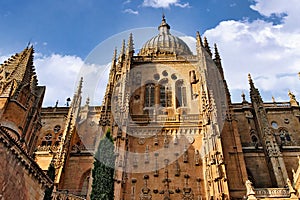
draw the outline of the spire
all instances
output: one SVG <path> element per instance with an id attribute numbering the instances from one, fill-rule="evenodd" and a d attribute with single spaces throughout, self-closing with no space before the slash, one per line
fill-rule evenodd
<path id="1" fill-rule="evenodd" d="M 216 42 L 214 45 L 215 55 L 215 60 L 217 60 L 221 61 L 221 60 L 218 50 Z"/>
<path id="2" fill-rule="evenodd" d="M 112 81 L 113 78 L 116 71 L 117 71 L 117 66 L 116 68 L 117 64 L 117 48 L 115 48 L 113 56 L 110 70 L 109 77 L 109 81 Z M 118 60 L 121 62 L 122 62 L 122 60 Z M 122 58 L 123 57 L 119 58 L 122 59 Z"/>
<path id="3" fill-rule="evenodd" d="M 117 47 L 115 47 L 114 54 L 113 53 L 112 63 L 115 63 L 117 59 Z"/>
<path id="4" fill-rule="evenodd" d="M 162 16 L 162 21 L 158 28 L 158 29 L 160 33 L 160 35 L 169 34 L 170 34 L 169 29 L 170 31 L 170 27 L 169 24 L 167 24 L 164 13 Z"/>
<path id="5" fill-rule="evenodd" d="M 202 40 L 200 34 L 198 30 L 196 33 L 197 47 L 199 47 L 203 46 Z"/>
<path id="6" fill-rule="evenodd" d="M 118 56 L 119 62 L 122 62 L 123 58 L 123 56 L 125 53 L 125 39 L 124 41 L 123 39 L 122 44 L 120 51 L 119 58 Z"/>
<path id="7" fill-rule="evenodd" d="M 221 76 L 223 80 L 225 80 L 224 73 L 221 62 L 221 59 L 219 54 L 218 49 L 216 44 L 214 44 L 214 48 L 215 58 L 213 59 L 216 65 L 217 66 Z"/>
<path id="8" fill-rule="evenodd" d="M 75 92 L 73 96 L 73 98 L 71 102 L 70 107 L 79 106 L 81 105 L 81 97 L 82 89 L 83 81 L 83 77 L 81 77 L 79 83 L 77 87 L 77 90 Z"/>
<path id="9" fill-rule="evenodd" d="M 248 76 L 248 80 L 250 85 L 250 89 L 255 89 L 255 87 L 253 81 L 251 77 L 251 75 L 249 72 Z"/>
<path id="10" fill-rule="evenodd" d="M 206 37 L 204 37 L 204 47 L 210 56 L 211 58 L 212 56 L 212 55 L 209 45 L 208 41 Z"/>
<path id="11" fill-rule="evenodd" d="M 134 48 L 133 44 L 134 46 L 133 40 L 133 36 L 131 32 L 129 38 L 126 51 L 126 55 L 130 55 L 131 53 L 131 57 L 132 56 L 134 52 Z"/>
<path id="12" fill-rule="evenodd" d="M 31 86 L 36 85 L 37 85 L 37 79 L 36 77 L 34 78 L 36 75 L 35 70 L 33 64 L 33 56 L 34 50 L 32 45 L 31 47 L 27 47 L 20 53 L 12 56 L 2 64 L 0 66 L 0 94 L 4 92 L 7 94 L 12 95 L 16 88 L 21 84 L 26 85 L 26 84 L 30 84 Z"/>
<path id="13" fill-rule="evenodd" d="M 252 102 L 254 102 L 254 101 L 259 104 L 264 102 L 262 100 L 262 99 L 259 92 L 257 88 L 255 88 L 253 81 L 250 74 L 248 74 L 248 79 L 250 86 L 250 97 Z"/>
<path id="14" fill-rule="evenodd" d="M 64 167 L 67 160 L 68 155 L 70 151 L 70 147 L 72 139 L 75 134 L 76 130 L 76 122 L 78 119 L 79 113 L 81 109 L 81 97 L 83 81 L 83 77 L 81 77 L 76 91 L 72 100 L 71 104 L 69 108 L 67 117 L 65 121 L 65 128 L 62 134 L 62 141 L 65 141 L 61 143 L 60 143 L 58 147 L 57 146 L 58 150 L 55 156 L 56 174 L 55 178 L 54 183 L 57 184 L 59 183 L 62 176 L 63 170 Z"/>
<path id="15" fill-rule="evenodd" d="M 79 95 L 82 93 L 83 77 L 81 77 L 79 83 L 79 85 L 78 85 L 76 94 Z"/>

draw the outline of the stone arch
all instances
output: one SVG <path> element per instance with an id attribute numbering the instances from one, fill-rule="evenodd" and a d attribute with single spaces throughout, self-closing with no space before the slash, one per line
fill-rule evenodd
<path id="1" fill-rule="evenodd" d="M 283 128 L 279 128 L 278 133 L 279 131 L 279 138 L 282 144 L 283 143 L 287 143 L 292 141 L 290 134 L 286 128 L 282 127 Z"/>
<path id="2" fill-rule="evenodd" d="M 51 132 L 47 131 L 43 137 L 41 141 L 41 146 L 51 146 L 53 141 L 54 136 L 53 135 Z"/>
<path id="3" fill-rule="evenodd" d="M 166 78 L 164 78 L 159 81 L 159 103 L 161 107 L 172 107 L 173 103 L 172 102 L 172 89 L 171 84 L 170 84 L 168 79 Z"/>
<path id="4" fill-rule="evenodd" d="M 82 175 L 80 179 L 80 184 L 78 190 L 79 190 L 81 195 L 86 196 L 88 192 L 89 185 L 91 172 L 91 168 L 87 170 L 82 174 Z"/>
<path id="5" fill-rule="evenodd" d="M 183 80 L 181 79 L 179 80 L 177 80 L 175 84 L 175 89 L 176 95 L 175 93 L 176 99 L 176 108 L 181 107 L 186 107 L 187 105 L 186 87 L 186 86 Z"/>

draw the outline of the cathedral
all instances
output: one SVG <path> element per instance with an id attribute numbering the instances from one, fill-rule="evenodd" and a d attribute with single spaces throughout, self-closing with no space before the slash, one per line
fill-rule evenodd
<path id="1" fill-rule="evenodd" d="M 216 44 L 212 51 L 206 38 L 196 34 L 196 51 L 195 56 L 187 44 L 177 36 L 172 35 L 170 26 L 163 15 L 157 35 L 145 42 L 139 52 L 134 51 L 134 35 L 130 34 L 127 44 L 123 43 L 120 53 L 114 52 L 103 102 L 98 106 L 90 105 L 89 99 L 82 100 L 82 91 L 84 87 L 84 79 L 80 80 L 72 98 L 67 106 L 42 107 L 45 87 L 39 86 L 34 68 L 33 47 L 26 47 L 23 51 L 12 56 L 0 66 L 0 159 L 0 197 L 5 200 L 18 199 L 43 199 L 47 189 L 52 188 L 52 200 L 89 200 L 92 191 L 94 154 L 103 135 L 109 130 L 114 142 L 115 163 L 114 167 L 114 200 L 177 200 L 268 199 L 298 199 L 300 195 L 300 109 L 298 101 L 292 91 L 287 92 L 289 102 L 264 102 L 249 73 L 248 77 L 250 101 L 242 94 L 240 103 L 233 103 L 225 78 L 221 58 Z M 50 165 L 55 168 L 55 177 L 51 179 L 47 174 Z"/>

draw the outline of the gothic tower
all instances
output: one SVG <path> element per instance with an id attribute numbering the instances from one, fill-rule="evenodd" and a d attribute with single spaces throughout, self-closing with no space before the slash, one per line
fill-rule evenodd
<path id="1" fill-rule="evenodd" d="M 36 163 L 33 158 L 35 147 L 41 126 L 41 108 L 45 90 L 45 86 L 38 86 L 37 78 L 33 64 L 33 47 L 26 47 L 23 51 L 12 56 L 2 64 L 0 66 L 0 157 L 1 161 L 0 168 L 0 185 L 1 190 L 0 195 L 3 199 L 43 199 L 46 187 L 51 187 L 52 183 L 50 179 L 41 169 Z"/>
<path id="2" fill-rule="evenodd" d="M 45 90 L 45 86 L 38 86 L 37 78 L 33 64 L 33 54 L 34 52 L 33 47 L 27 47 L 22 52 L 11 57 L 1 65 L 0 69 L 1 73 L 0 78 L 0 114 L 1 124 L 10 134 L 16 140 L 21 142 L 24 148 L 32 156 L 34 149 L 37 138 L 37 134 L 41 127 L 41 118 L 40 113 Z"/>
<path id="3" fill-rule="evenodd" d="M 223 122 L 226 117 L 227 109 L 230 98 L 223 72 L 221 60 L 216 48 L 214 60 L 206 38 L 203 45 L 199 32 L 197 35 L 197 55 L 193 54 L 185 42 L 172 34 L 164 16 L 158 28 L 159 33 L 144 44 L 138 55 L 134 55 L 133 37 L 131 34 L 125 50 L 124 43 L 118 59 L 114 56 L 100 120 L 104 129 L 111 128 L 115 143 L 116 162 L 115 183 L 115 199 L 209 199 L 213 197 L 225 198 L 229 196 L 229 191 L 220 134 L 223 128 Z"/>

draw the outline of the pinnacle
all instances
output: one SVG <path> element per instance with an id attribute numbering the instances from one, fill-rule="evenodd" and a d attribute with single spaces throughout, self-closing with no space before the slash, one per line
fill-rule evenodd
<path id="1" fill-rule="evenodd" d="M 210 49 L 208 41 L 206 37 L 204 37 L 204 47 L 210 56 L 212 56 L 211 50 Z"/>
<path id="2" fill-rule="evenodd" d="M 198 47 L 203 46 L 203 45 L 200 33 L 199 32 L 198 30 L 196 33 L 197 45 Z"/>
<path id="3" fill-rule="evenodd" d="M 218 50 L 216 42 L 214 45 L 215 53 L 215 59 L 216 59 L 220 60 L 220 56 Z"/>

